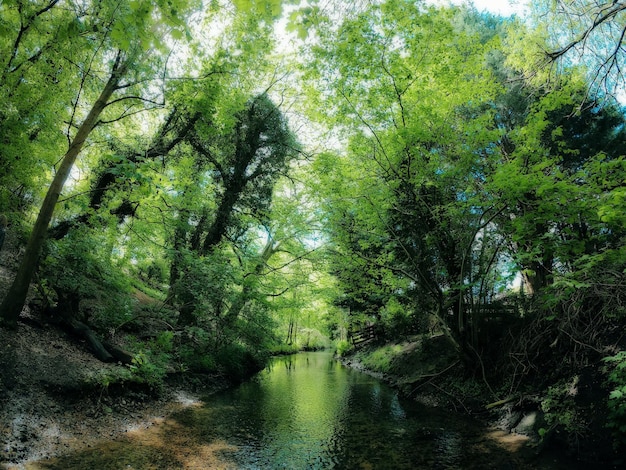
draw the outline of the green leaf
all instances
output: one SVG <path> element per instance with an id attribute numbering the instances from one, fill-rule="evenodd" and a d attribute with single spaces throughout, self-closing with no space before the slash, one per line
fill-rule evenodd
<path id="1" fill-rule="evenodd" d="M 238 10 L 242 12 L 249 12 L 253 7 L 253 2 L 250 0 L 233 0 L 233 3 Z"/>
<path id="2" fill-rule="evenodd" d="M 174 29 L 171 31 L 171 35 L 173 39 L 178 40 L 182 40 L 185 36 L 184 32 L 179 29 Z"/>
<path id="3" fill-rule="evenodd" d="M 117 44 L 120 49 L 124 50 L 128 50 L 130 46 L 130 36 L 124 28 L 121 22 L 116 22 L 111 32 L 111 39 Z"/>

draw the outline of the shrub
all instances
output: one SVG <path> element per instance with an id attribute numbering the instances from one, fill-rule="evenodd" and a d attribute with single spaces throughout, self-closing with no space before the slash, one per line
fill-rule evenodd
<path id="1" fill-rule="evenodd" d="M 387 373 L 390 371 L 392 362 L 402 351 L 402 345 L 388 345 L 374 350 L 363 359 L 363 365 L 368 369 L 373 371 Z"/>
<path id="2" fill-rule="evenodd" d="M 577 409 L 574 398 L 578 392 L 577 392 L 579 377 L 575 376 L 568 380 L 563 380 L 548 388 L 545 397 L 541 402 L 541 408 L 544 414 L 547 425 L 551 428 L 559 427 L 563 429 L 572 436 L 578 438 L 587 432 L 587 425 Z M 540 435 L 545 434 L 546 430 L 539 430 Z"/>
<path id="3" fill-rule="evenodd" d="M 335 354 L 340 357 L 342 357 L 352 350 L 352 345 L 349 341 L 345 340 L 339 340 L 335 345 Z"/>
<path id="4" fill-rule="evenodd" d="M 280 343 L 275 345 L 270 348 L 270 354 L 275 355 L 285 355 L 297 353 L 299 351 L 299 347 L 295 344 L 290 345 L 285 343 Z"/>
<path id="5" fill-rule="evenodd" d="M 239 382 L 249 377 L 255 373 L 263 369 L 267 363 L 269 356 L 268 352 L 255 354 L 243 345 L 238 343 L 232 343 L 222 347 L 216 354 L 216 362 L 221 371 L 232 380 Z"/>
<path id="6" fill-rule="evenodd" d="M 65 301 L 68 305 L 58 305 L 63 314 L 78 315 L 78 302 L 85 299 L 92 299 L 87 314 L 85 308 L 80 311 L 94 327 L 103 329 L 112 325 L 117 325 L 128 320 L 132 313 L 131 302 L 129 293 L 131 288 L 129 279 L 117 270 L 110 260 L 110 251 L 106 249 L 106 239 L 76 231 L 72 231 L 65 239 L 58 241 L 49 241 L 47 248 L 47 255 L 42 262 L 41 270 L 42 276 L 42 286 L 49 294 L 56 293 L 60 304 Z"/>
<path id="7" fill-rule="evenodd" d="M 609 365 L 608 378 L 608 382 L 611 389 L 608 399 L 608 408 L 609 414 L 607 422 L 607 427 L 613 430 L 615 441 L 615 445 L 623 445 L 626 441 L 626 351 L 621 351 L 615 355 L 602 359 Z"/>
<path id="8" fill-rule="evenodd" d="M 206 351 L 200 351 L 188 345 L 182 345 L 179 349 L 179 357 L 182 364 L 182 368 L 198 372 L 211 372 L 217 370 L 217 364 L 214 356 Z"/>
<path id="9" fill-rule="evenodd" d="M 149 350 L 143 350 L 133 356 L 132 364 L 128 366 L 132 373 L 132 379 L 140 383 L 144 383 L 156 389 L 160 389 L 167 371 L 167 365 L 169 361 L 169 354 L 156 352 Z"/>

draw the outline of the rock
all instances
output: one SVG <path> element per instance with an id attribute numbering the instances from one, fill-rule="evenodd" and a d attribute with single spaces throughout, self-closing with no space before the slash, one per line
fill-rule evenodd
<path id="1" fill-rule="evenodd" d="M 519 422 L 517 424 L 511 431 L 518 434 L 522 434 L 528 436 L 534 436 L 538 435 L 539 429 L 547 427 L 543 413 L 540 411 L 532 411 L 523 415 Z"/>

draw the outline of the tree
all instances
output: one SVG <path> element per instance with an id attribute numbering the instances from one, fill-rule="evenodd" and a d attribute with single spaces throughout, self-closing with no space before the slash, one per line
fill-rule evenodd
<path id="1" fill-rule="evenodd" d="M 111 11 L 95 6 L 93 11 L 84 11 L 76 5 L 76 20 L 80 25 L 67 34 L 82 38 L 83 28 L 89 26 L 95 30 L 95 40 L 85 45 L 82 65 L 84 76 L 79 84 L 70 121 L 72 125 L 81 113 L 82 96 L 90 94 L 87 83 L 97 78 L 96 68 L 101 62 L 110 66 L 108 78 L 89 110 L 74 134 L 68 133 L 68 148 L 63 157 L 42 203 L 23 258 L 14 281 L 0 308 L 3 320 L 9 325 L 15 325 L 24 303 L 31 278 L 34 272 L 57 201 L 74 163 L 87 139 L 96 126 L 106 121 L 102 117 L 106 108 L 110 108 L 113 113 L 118 112 L 113 121 L 121 119 L 129 113 L 132 105 L 120 111 L 121 103 L 143 100 L 142 96 L 133 94 L 140 90 L 137 84 L 145 84 L 147 72 L 138 66 L 145 51 L 162 45 L 159 28 L 150 33 L 146 33 L 153 21 L 162 21 L 164 26 L 180 31 L 180 21 L 172 16 L 171 10 L 163 11 L 148 2 L 131 2 Z M 52 1 L 43 8 L 25 16 L 19 8 L 21 27 L 16 37 L 14 48 L 6 70 L 14 71 L 11 65 L 14 57 L 18 56 L 21 41 L 33 21 L 56 6 L 58 2 Z M 124 89 L 128 94 L 115 97 L 113 93 Z M 131 47 L 129 36 L 134 33 L 136 41 Z M 88 24 L 83 17 L 93 21 Z M 38 59 L 37 53 L 33 58 Z"/>
<path id="2" fill-rule="evenodd" d="M 84 41 L 78 39 L 72 8 L 61 8 L 60 1 L 18 2 L 10 8 L 6 2 L 0 9 L 0 24 L 3 32 L 0 41 L 0 138 L 3 144 L 0 153 L 0 207 L 10 211 L 27 208 L 33 197 L 47 181 L 47 171 L 64 151 L 60 120 L 70 121 L 70 117 L 66 111 L 72 98 L 69 92 L 76 83 L 76 69 L 70 64 L 80 62 L 80 56 L 84 51 Z M 75 40 L 74 49 L 69 46 L 73 35 Z"/>
<path id="3" fill-rule="evenodd" d="M 63 158 L 42 204 L 26 248 L 24 256 L 12 285 L 5 299 L 0 307 L 4 321 L 9 325 L 15 325 L 24 304 L 31 279 L 36 267 L 55 206 L 65 182 L 78 155 L 91 131 L 95 126 L 100 115 L 109 102 L 113 93 L 120 88 L 120 81 L 127 71 L 129 58 L 122 57 L 122 53 L 118 52 L 112 67 L 109 79 L 84 121 L 83 121 Z"/>
<path id="4" fill-rule="evenodd" d="M 251 215 L 263 218 L 267 214 L 275 181 L 280 174 L 287 169 L 289 163 L 297 154 L 297 146 L 283 115 L 265 93 L 249 100 L 244 109 L 237 114 L 233 129 L 229 134 L 218 137 L 223 145 L 215 148 L 215 142 L 202 140 L 203 126 L 211 126 L 211 119 L 199 122 L 187 140 L 198 158 L 212 170 L 211 175 L 219 189 L 214 213 L 210 214 L 207 207 L 203 207 L 193 228 L 184 221 L 177 235 L 179 250 L 183 247 L 195 256 L 208 256 L 231 230 L 231 238 L 236 238 L 238 227 L 235 211 L 249 211 Z M 185 287 L 177 286 L 181 279 L 175 274 L 171 276 L 172 287 L 182 305 L 181 324 L 193 324 L 194 293 Z M 174 260 L 173 267 L 174 273 L 181 273 L 184 280 L 184 267 L 179 267 L 179 258 Z"/>
<path id="5" fill-rule="evenodd" d="M 494 169 L 488 189 L 506 205 L 497 221 L 500 233 L 504 236 L 512 257 L 517 262 L 525 282 L 525 291 L 530 294 L 542 292 L 555 281 L 572 269 L 571 261 L 583 253 L 595 252 L 602 245 L 600 233 L 606 229 L 595 232 L 597 217 L 594 207 L 597 197 L 592 194 L 603 190 L 590 184 L 588 178 L 589 164 L 601 154 L 606 162 L 617 158 L 626 150 L 623 146 L 623 120 L 618 109 L 600 99 L 593 101 L 588 98 L 587 85 L 577 72 L 563 73 L 556 82 L 540 84 L 523 80 L 521 72 L 495 65 L 506 86 L 506 91 L 498 100 L 498 107 L 506 106 L 509 110 L 495 115 L 497 126 L 505 130 L 499 143 L 503 159 Z"/>
<path id="6" fill-rule="evenodd" d="M 429 298 L 422 305 L 432 307 L 450 341 L 460 352 L 464 351 L 469 325 L 465 314 L 472 270 L 483 269 L 468 261 L 479 242 L 476 235 L 497 211 L 482 191 L 480 176 L 490 162 L 489 146 L 500 132 L 491 125 L 492 113 L 489 103 L 499 87 L 484 63 L 496 43 L 493 32 L 481 35 L 472 29 L 460 9 L 425 9 L 409 2 L 386 2 L 345 21 L 336 32 L 330 26 L 322 47 L 314 49 L 318 74 L 334 85 L 322 94 L 336 99 L 324 109 L 343 128 L 351 141 L 346 156 L 337 157 L 338 162 L 347 158 L 352 169 L 336 171 L 340 182 L 327 182 L 331 188 L 326 206 L 330 214 L 333 237 L 344 257 L 340 265 L 353 255 L 362 260 L 358 269 L 347 268 L 345 272 L 363 272 L 388 293 L 371 309 L 380 310 L 395 289 L 411 289 L 419 292 L 413 298 Z M 331 180 L 336 176 L 325 169 L 319 170 Z"/>
<path id="7" fill-rule="evenodd" d="M 582 63 L 589 67 L 590 87 L 594 89 L 594 94 L 605 93 L 618 93 L 623 79 L 624 56 L 623 51 L 625 34 L 626 2 L 616 0 L 591 2 L 587 0 L 564 1 L 560 0 L 551 2 L 539 1 L 533 2 L 533 9 L 538 20 L 548 31 L 550 39 L 545 54 L 549 62 L 564 62 L 565 67 Z"/>

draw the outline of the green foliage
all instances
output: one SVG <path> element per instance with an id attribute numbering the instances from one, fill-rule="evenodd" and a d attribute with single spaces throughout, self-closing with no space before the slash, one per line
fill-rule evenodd
<path id="1" fill-rule="evenodd" d="M 118 367 L 113 369 L 102 369 L 95 372 L 92 376 L 87 379 L 88 384 L 106 391 L 111 386 L 121 384 L 132 381 L 133 379 L 132 373 L 128 367 Z"/>
<path id="2" fill-rule="evenodd" d="M 302 350 L 311 351 L 326 349 L 330 345 L 328 338 L 324 335 L 318 330 L 314 328 L 302 328 L 299 333 L 298 340 L 298 345 Z"/>
<path id="3" fill-rule="evenodd" d="M 20 8 L 0 7 L 0 209 L 26 234 L 49 181 L 90 106 L 96 101 L 118 49 L 127 69 L 92 131 L 55 209 L 55 223 L 71 227 L 61 240 L 50 240 L 41 265 L 41 286 L 60 301 L 78 303 L 92 324 L 102 329 L 145 326 L 131 311 L 129 276 L 138 276 L 131 284 L 172 306 L 167 312 L 144 306 L 141 315 L 175 327 L 179 333 L 161 332 L 151 343 L 139 345 L 130 372 L 133 379 L 153 386 L 162 380 L 169 363 L 177 362 L 181 370 L 220 371 L 240 379 L 263 365 L 269 352 L 322 348 L 360 324 L 377 323 L 391 340 L 424 331 L 435 316 L 464 360 L 483 350 L 471 334 L 479 329 L 470 314 L 478 306 L 495 306 L 518 271 L 550 328 L 584 324 L 592 317 L 622 321 L 626 316 L 623 288 L 626 263 L 626 131 L 623 110 L 588 94 L 583 72 L 574 68 L 547 84 L 541 72 L 526 80 L 530 57 L 547 37 L 542 30 L 528 31 L 524 25 L 459 7 L 436 7 L 409 1 L 303 3 L 298 0 L 212 2 L 199 13 L 195 39 L 187 15 L 201 5 L 195 0 L 124 0 L 117 2 L 20 2 Z M 287 31 L 315 39 L 297 52 L 300 68 L 272 56 L 273 22 L 287 12 Z M 569 404 L 567 383 L 551 387 L 543 406 L 552 424 L 575 430 L 582 426 Z M 615 424 L 623 417 L 622 357 L 612 361 L 610 404 Z M 373 352 L 365 361 L 374 370 L 388 371 L 401 350 L 395 346 Z M 312 141 L 305 149 L 289 127 L 307 113 L 312 122 L 302 123 L 302 139 Z M 338 355 L 351 351 L 348 341 L 336 342 Z M 126 378 L 101 377 L 103 384 Z"/>
<path id="4" fill-rule="evenodd" d="M 349 341 L 345 340 L 340 340 L 335 343 L 335 354 L 340 357 L 346 356 L 348 354 L 353 350 L 352 344 Z"/>
<path id="5" fill-rule="evenodd" d="M 409 317 L 408 312 L 439 315 L 457 336 L 462 336 L 466 321 L 459 305 L 472 300 L 463 298 L 462 286 L 474 283 L 474 277 L 487 275 L 493 266 L 492 257 L 498 254 L 495 238 L 484 232 L 480 240 L 476 236 L 493 207 L 482 184 L 496 154 L 485 150 L 499 138 L 491 105 L 501 88 L 483 60 L 497 45 L 494 29 L 460 9 L 422 9 L 420 5 L 407 2 L 382 2 L 346 19 L 338 28 L 330 27 L 322 33 L 325 40 L 313 51 L 317 60 L 312 74 L 334 85 L 319 92 L 332 96 L 330 109 L 324 110 L 344 129 L 348 140 L 346 156 L 323 155 L 319 163 L 324 195 L 322 204 L 328 215 L 328 224 L 333 244 L 333 272 L 339 279 L 342 292 L 335 305 L 349 310 L 351 315 L 365 313 L 375 320 L 380 316 L 393 333 L 420 322 Z M 395 293 L 405 298 L 404 310 L 396 307 L 390 300 Z M 428 50 L 429 54 L 415 55 L 416 50 Z M 478 295 L 487 297 L 485 287 Z"/>
<path id="6" fill-rule="evenodd" d="M 204 257 L 196 257 L 193 253 L 185 252 L 185 267 L 186 275 L 179 280 L 173 287 L 172 292 L 180 304 L 185 304 L 193 302 L 195 315 L 205 319 L 214 319 L 220 316 L 224 312 L 225 304 L 233 295 L 233 288 L 236 281 L 237 272 L 229 261 L 228 257 L 223 251 L 216 250 Z"/>
<path id="7" fill-rule="evenodd" d="M 571 435 L 580 437 L 587 432 L 587 423 L 584 422 L 576 408 L 575 399 L 579 377 L 575 376 L 569 380 L 564 380 L 556 384 L 549 387 L 544 398 L 541 402 L 541 408 L 545 415 L 545 421 L 551 427 L 561 427 Z"/>
<path id="8" fill-rule="evenodd" d="M 151 261 L 145 269 L 145 277 L 150 281 L 151 285 L 159 286 L 165 284 L 168 280 L 168 265 L 164 259 L 157 259 Z"/>
<path id="9" fill-rule="evenodd" d="M 138 344 L 138 351 L 133 356 L 132 363 L 128 366 L 131 373 L 131 379 L 139 383 L 145 384 L 158 391 L 163 386 L 163 381 L 172 362 L 172 355 L 174 348 L 174 333 L 170 331 L 163 331 L 158 334 L 156 338 L 144 345 Z"/>
<path id="10" fill-rule="evenodd" d="M 391 297 L 385 306 L 381 311 L 380 318 L 384 334 L 390 338 L 402 338 L 400 337 L 426 331 L 426 321 L 418 321 L 421 319 L 412 311 L 413 305 L 400 303 L 396 297 Z"/>
<path id="11" fill-rule="evenodd" d="M 89 312 L 84 312 L 94 326 L 103 328 L 123 323 L 131 317 L 130 279 L 120 272 L 110 257 L 111 245 L 105 233 L 99 236 L 86 232 L 76 231 L 61 241 L 48 241 L 47 254 L 40 267 L 41 279 L 44 286 L 58 295 L 57 301 L 61 302 L 68 298 L 73 298 L 78 301 L 89 300 Z M 78 314 L 78 312 L 60 312 L 64 314 Z M 62 308 L 69 308 L 67 304 Z"/>
<path id="12" fill-rule="evenodd" d="M 403 346 L 400 344 L 391 344 L 375 349 L 364 357 L 361 363 L 369 370 L 382 373 L 386 373 L 390 372 L 393 361 L 403 352 Z"/>
<path id="13" fill-rule="evenodd" d="M 133 358 L 132 363 L 129 367 L 132 374 L 132 379 L 140 383 L 144 383 L 150 386 L 158 389 L 162 384 L 163 379 L 166 374 L 166 367 L 170 356 L 163 352 L 156 352 L 149 350 L 145 350 L 135 354 Z"/>
<path id="14" fill-rule="evenodd" d="M 608 365 L 608 383 L 611 389 L 608 399 L 608 403 L 609 417 L 606 426 L 613 430 L 616 445 L 623 445 L 626 440 L 626 351 L 621 351 L 613 356 L 606 357 L 602 360 Z"/>
<path id="15" fill-rule="evenodd" d="M 242 344 L 238 343 L 233 343 L 225 345 L 216 352 L 215 357 L 217 368 L 232 380 L 237 381 L 241 381 L 249 377 L 263 368 L 266 364 L 269 357 L 269 352 L 254 351 Z"/>
<path id="16" fill-rule="evenodd" d="M 145 343 L 135 340 L 131 347 L 135 352 L 131 364 L 108 369 L 97 370 L 89 380 L 91 384 L 106 389 L 113 385 L 138 384 L 145 386 L 157 393 L 161 391 L 166 375 L 172 366 L 172 359 L 175 352 L 173 341 L 174 337 L 172 332 L 166 331 L 160 333 L 155 339 Z"/>
<path id="17" fill-rule="evenodd" d="M 182 369 L 192 371 L 205 373 L 217 371 L 217 366 L 215 358 L 213 354 L 188 344 L 183 344 L 178 349 L 178 357 L 180 361 Z"/>
<path id="18" fill-rule="evenodd" d="M 167 353 L 171 353 L 173 349 L 174 343 L 173 345 L 174 337 L 174 332 L 170 331 L 162 331 L 158 335 L 153 342 L 153 345 L 155 349 L 161 352 Z"/>
<path id="19" fill-rule="evenodd" d="M 280 343 L 273 345 L 269 350 L 270 355 L 288 355 L 298 353 L 300 349 L 297 344 L 293 344 L 289 345 L 285 343 Z"/>

